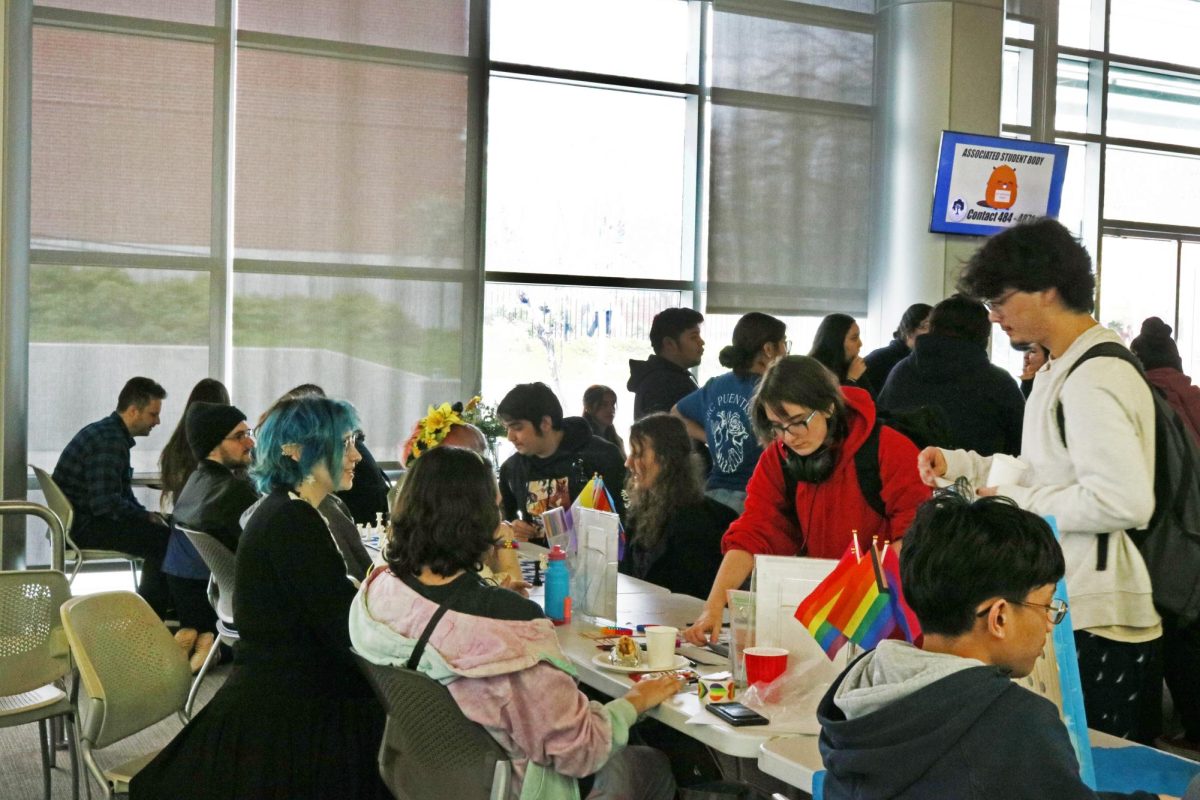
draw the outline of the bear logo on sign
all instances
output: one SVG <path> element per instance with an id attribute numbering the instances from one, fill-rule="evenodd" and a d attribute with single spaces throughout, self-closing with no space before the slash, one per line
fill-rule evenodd
<path id="1" fill-rule="evenodd" d="M 997 209 L 1009 209 L 1015 204 L 1018 190 L 1016 172 L 1010 165 L 1002 164 L 993 170 L 987 184 L 985 198 L 979 205 Z"/>

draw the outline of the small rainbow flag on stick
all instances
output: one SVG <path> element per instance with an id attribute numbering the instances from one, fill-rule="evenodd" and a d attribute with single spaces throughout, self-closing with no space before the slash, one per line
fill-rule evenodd
<path id="1" fill-rule="evenodd" d="M 856 531 L 850 546 L 830 575 L 799 604 L 795 616 L 809 631 L 831 660 L 848 640 L 865 649 L 874 648 L 882 639 L 897 635 L 915 643 L 920 636 L 920 628 L 915 616 L 904 601 L 900 587 L 898 559 L 893 549 L 884 544 L 881 551 L 874 541 L 867 556 L 859 552 Z"/>
<path id="2" fill-rule="evenodd" d="M 583 488 L 572 506 L 577 506 L 605 512 L 616 513 L 616 508 L 611 495 L 606 486 L 602 476 L 595 474 Z M 623 558 L 625 546 L 625 532 L 623 526 L 618 523 L 619 538 L 618 551 L 618 560 Z M 568 517 L 568 524 L 574 534 L 574 517 Z"/>

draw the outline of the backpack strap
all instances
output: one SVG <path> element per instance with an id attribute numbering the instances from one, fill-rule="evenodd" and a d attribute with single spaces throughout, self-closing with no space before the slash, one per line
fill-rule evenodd
<path id="1" fill-rule="evenodd" d="M 425 648 L 434 630 L 442 618 L 449 609 L 451 601 L 460 593 L 469 578 L 461 579 L 459 584 L 452 589 L 431 617 L 416 643 L 405 666 L 409 670 L 416 671 Z"/>
<path id="2" fill-rule="evenodd" d="M 1086 351 L 1071 365 L 1064 380 L 1064 384 L 1078 367 L 1087 361 L 1097 357 L 1108 357 L 1117 358 L 1132 365 L 1145 380 L 1145 375 L 1141 364 L 1135 355 L 1122 344 L 1115 342 L 1103 342 L 1093 346 Z M 1065 416 L 1060 394 L 1059 402 L 1056 407 L 1056 416 L 1058 428 L 1063 446 L 1066 447 L 1065 428 Z"/>
<path id="3" fill-rule="evenodd" d="M 860 490 L 868 505 L 886 520 L 886 508 L 882 498 L 882 482 L 879 461 L 879 451 L 880 431 L 884 425 L 877 420 L 872 431 L 854 455 L 856 472 Z"/>
<path id="4" fill-rule="evenodd" d="M 1079 366 L 1091 359 L 1099 357 L 1107 357 L 1116 358 L 1132 365 L 1145 380 L 1145 375 L 1139 359 L 1122 344 L 1115 342 L 1104 342 L 1094 345 L 1083 353 L 1071 366 L 1068 370 L 1064 383 Z M 1096 560 L 1096 571 L 1105 571 L 1107 567 L 1109 532 L 1096 534 L 1097 549 Z M 1067 444 L 1065 434 L 1065 416 L 1060 394 L 1056 409 L 1056 419 L 1061 441 L 1065 448 Z"/>

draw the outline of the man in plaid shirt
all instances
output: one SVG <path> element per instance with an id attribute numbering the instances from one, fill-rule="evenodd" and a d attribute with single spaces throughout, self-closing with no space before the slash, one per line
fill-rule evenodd
<path id="1" fill-rule="evenodd" d="M 63 451 L 54 470 L 53 478 L 72 503 L 75 513 L 71 536 L 79 547 L 117 550 L 144 559 L 138 592 L 161 617 L 167 610 L 168 596 L 161 566 L 168 540 L 169 529 L 161 515 L 147 510 L 133 495 L 130 450 L 135 443 L 134 437 L 146 436 L 160 421 L 162 402 L 166 395 L 164 388 L 150 378 L 134 377 L 126 383 L 119 396 L 116 410 L 108 416 L 85 427 L 76 434 Z"/>

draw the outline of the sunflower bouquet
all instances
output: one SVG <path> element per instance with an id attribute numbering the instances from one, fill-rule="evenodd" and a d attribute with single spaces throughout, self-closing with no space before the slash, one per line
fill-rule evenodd
<path id="1" fill-rule="evenodd" d="M 444 402 L 437 407 L 430 405 L 425 416 L 418 421 L 403 448 L 401 458 L 406 467 L 430 449 L 439 445 L 456 425 L 472 425 L 479 429 L 492 447 L 497 437 L 505 433 L 504 425 L 496 416 L 494 407 L 483 404 L 479 395 L 471 398 L 465 405 L 461 402 L 449 403 Z"/>

